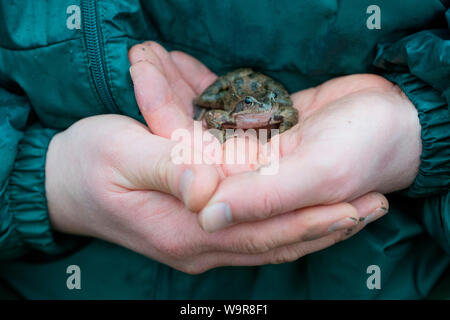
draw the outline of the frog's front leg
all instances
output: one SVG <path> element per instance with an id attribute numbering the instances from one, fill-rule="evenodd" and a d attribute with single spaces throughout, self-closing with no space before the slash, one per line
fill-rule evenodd
<path id="1" fill-rule="evenodd" d="M 220 132 L 214 130 L 213 133 L 216 137 L 222 144 L 225 140 L 225 125 L 232 127 L 236 125 L 234 118 L 230 114 L 230 112 L 224 110 L 216 109 L 208 110 L 205 115 L 205 118 L 208 128 L 218 129 Z"/>
<path id="2" fill-rule="evenodd" d="M 289 129 L 298 123 L 298 110 L 292 107 L 287 106 L 281 108 L 279 114 L 282 118 L 282 120 L 279 127 L 280 134 Z"/>

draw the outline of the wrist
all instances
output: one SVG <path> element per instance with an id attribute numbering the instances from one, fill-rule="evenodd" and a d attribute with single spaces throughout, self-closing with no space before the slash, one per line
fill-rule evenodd
<path id="1" fill-rule="evenodd" d="M 71 166 L 67 158 L 69 154 L 64 146 L 72 146 L 65 141 L 66 132 L 64 131 L 55 135 L 51 140 L 48 147 L 46 159 L 45 170 L 46 179 L 45 180 L 45 188 L 49 218 L 52 229 L 62 232 L 67 233 L 81 234 L 79 224 L 76 220 L 76 215 L 71 214 L 73 210 L 72 200 L 70 196 L 71 173 L 78 170 Z M 72 190 L 75 194 L 77 190 Z"/>
<path id="2" fill-rule="evenodd" d="M 58 199 L 60 196 L 58 190 L 62 191 L 61 190 L 61 186 L 58 185 L 58 175 L 61 175 L 58 171 L 59 162 L 57 158 L 58 152 L 59 141 L 62 133 L 55 135 L 51 140 L 49 144 L 46 157 L 45 172 L 46 177 L 45 184 L 45 190 L 46 194 L 49 217 L 52 228 L 59 231 L 62 231 L 60 227 L 62 225 L 59 214 L 61 213 L 60 205 L 59 207 L 58 203 Z"/>

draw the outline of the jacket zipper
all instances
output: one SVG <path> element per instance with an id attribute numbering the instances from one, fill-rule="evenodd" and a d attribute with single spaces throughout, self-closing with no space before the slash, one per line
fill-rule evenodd
<path id="1" fill-rule="evenodd" d="M 97 13 L 96 0 L 82 0 L 81 5 L 81 10 L 83 30 L 89 63 L 89 67 L 95 88 L 100 99 L 105 107 L 112 113 L 120 113 L 119 109 L 115 103 L 113 98 L 106 78 L 105 63 L 101 43 L 101 31 L 98 24 Z"/>

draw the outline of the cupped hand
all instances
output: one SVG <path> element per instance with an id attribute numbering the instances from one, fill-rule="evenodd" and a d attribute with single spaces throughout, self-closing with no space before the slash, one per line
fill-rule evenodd
<path id="1" fill-rule="evenodd" d="M 266 221 L 238 225 L 213 234 L 205 232 L 198 223 L 197 213 L 190 212 L 181 200 L 188 199 L 200 207 L 211 197 L 221 177 L 214 166 L 201 164 L 191 165 L 174 165 L 170 159 L 170 151 L 175 143 L 164 138 L 151 134 L 145 126 L 128 117 L 116 115 L 101 115 L 81 120 L 53 138 L 48 149 L 46 165 L 46 193 L 51 223 L 54 229 L 63 232 L 100 238 L 128 248 L 182 271 L 190 273 L 199 273 L 218 266 L 243 265 L 256 265 L 289 261 L 297 259 L 303 255 L 328 246 L 344 238 L 344 232 L 328 229 L 328 221 L 340 216 L 353 216 L 364 215 L 381 205 L 385 200 L 381 195 L 371 194 L 351 202 L 304 209 Z"/>
<path id="2" fill-rule="evenodd" d="M 66 130 L 54 136 L 49 145 L 46 160 L 46 195 L 51 224 L 57 231 L 100 238 L 128 248 L 182 271 L 190 273 L 199 273 L 218 266 L 245 265 L 257 265 L 292 261 L 304 255 L 327 247 L 349 236 L 348 230 L 356 227 L 358 216 L 364 216 L 382 206 L 388 205 L 386 199 L 381 194 L 371 193 L 350 202 L 302 209 L 264 221 L 239 224 L 213 234 L 204 231 L 198 223 L 197 211 L 205 205 L 223 178 L 220 167 L 206 164 L 174 164 L 170 156 L 176 142 L 154 134 L 144 125 L 128 117 L 116 115 L 101 115 L 80 120 Z M 163 76 L 163 83 L 158 73 L 148 73 L 147 64 L 132 71 L 139 104 L 147 119 L 153 120 L 146 112 L 144 105 L 150 109 L 166 107 L 165 103 L 177 101 L 167 97 L 169 85 Z M 163 91 L 148 90 L 147 84 L 168 85 Z M 159 122 L 151 122 L 154 129 Z M 176 103 L 175 108 L 184 107 Z M 149 97 L 148 92 L 157 95 Z M 162 131 L 168 127 L 161 125 Z M 150 97 L 155 101 L 144 100 Z M 169 128 L 172 122 L 166 121 Z"/>
<path id="3" fill-rule="evenodd" d="M 388 193 L 408 187 L 413 181 L 417 173 L 421 155 L 420 125 L 415 107 L 398 87 L 381 77 L 375 75 L 361 74 L 332 79 L 317 87 L 302 91 L 292 95 L 294 105 L 299 111 L 299 123 L 291 129 L 280 135 L 280 159 L 278 172 L 273 175 L 264 175 L 255 170 L 228 177 L 222 181 L 208 205 L 200 214 L 200 221 L 206 230 L 215 231 L 234 224 L 252 221 L 259 221 L 314 205 L 338 203 L 344 201 L 350 201 L 370 192 Z M 366 222 L 371 222 L 386 213 L 387 209 L 380 208 L 369 215 L 360 218 Z"/>
<path id="4" fill-rule="evenodd" d="M 304 255 L 327 247 L 355 233 L 363 227 L 360 220 L 374 212 L 386 213 L 388 202 L 380 193 L 368 193 L 351 201 L 294 210 L 278 216 L 249 223 L 242 223 L 212 234 L 205 233 L 195 221 L 181 220 L 181 215 L 178 216 L 184 226 L 184 230 L 177 230 L 176 237 L 166 236 L 165 241 L 178 241 L 174 251 L 182 256 L 202 252 L 201 269 L 213 265 L 250 265 L 291 261 Z M 155 42 L 148 42 L 134 47 L 128 52 L 131 65 L 130 71 L 133 81 L 137 102 L 151 132 L 169 139 L 175 130 L 182 129 L 190 130 L 194 127 L 192 100 L 215 80 L 216 76 L 197 60 L 181 52 L 168 52 Z M 245 189 L 248 205 L 260 206 L 261 195 Z M 160 225 L 160 230 L 173 229 L 171 222 L 165 221 L 167 226 Z M 197 215 L 192 214 L 190 219 L 196 219 Z M 207 250 L 207 255 L 201 250 Z M 223 252 L 218 255 L 217 250 Z M 223 182 L 229 181 L 227 177 Z M 229 220 L 225 215 L 224 220 Z M 195 229 L 195 234 L 190 233 Z"/>

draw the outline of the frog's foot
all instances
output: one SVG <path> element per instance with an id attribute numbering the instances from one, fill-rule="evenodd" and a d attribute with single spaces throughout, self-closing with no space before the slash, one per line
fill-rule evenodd
<path id="1" fill-rule="evenodd" d="M 279 114 L 282 118 L 282 120 L 279 127 L 280 134 L 287 130 L 291 128 L 298 123 L 298 110 L 292 107 L 285 107 L 281 109 Z"/>
<path id="2" fill-rule="evenodd" d="M 198 106 L 199 105 L 194 104 L 194 115 L 193 119 L 197 121 L 202 121 L 206 112 L 206 109 Z"/>
<path id="3" fill-rule="evenodd" d="M 206 111 L 204 118 L 206 122 L 209 129 L 217 129 L 210 132 L 222 143 L 225 141 L 225 129 L 226 127 L 230 128 L 236 125 L 234 118 L 230 114 L 230 113 L 224 110 L 216 109 Z"/>
<path id="4" fill-rule="evenodd" d="M 226 138 L 226 134 L 225 130 L 209 129 L 209 133 L 211 133 L 222 145 L 225 142 Z"/>
<path id="5" fill-rule="evenodd" d="M 236 124 L 234 118 L 230 116 L 230 112 L 223 110 L 218 109 L 214 109 L 212 110 L 208 110 L 205 114 L 205 119 L 208 126 L 208 128 L 212 128 L 220 130 L 222 130 L 226 127 L 231 127 Z"/>

